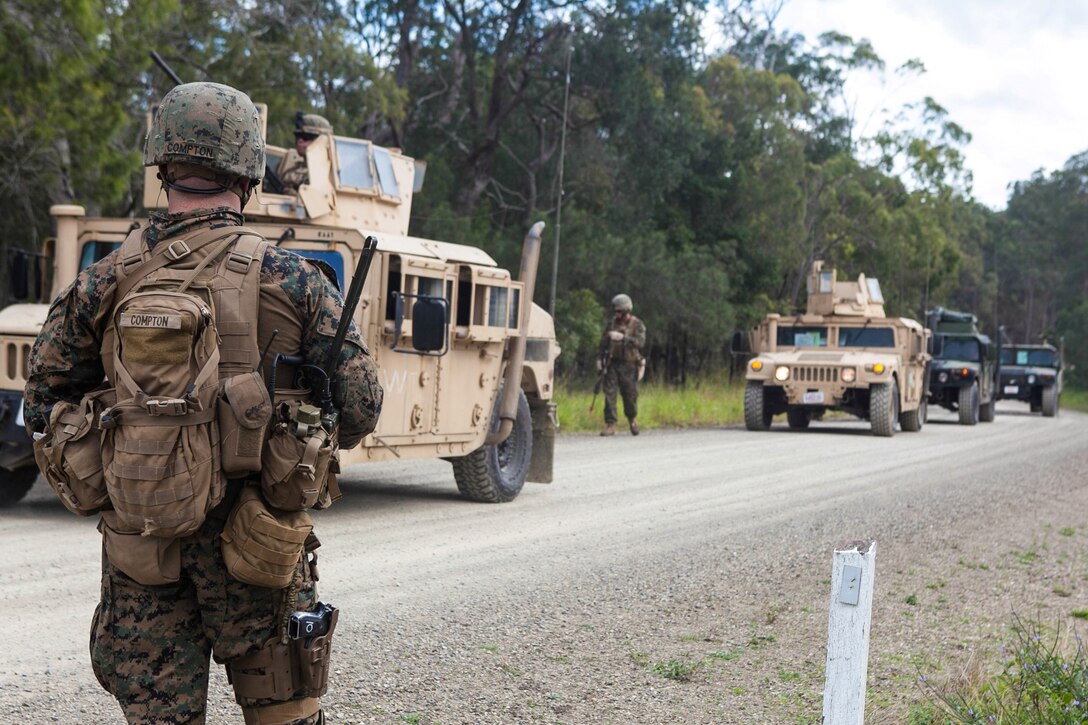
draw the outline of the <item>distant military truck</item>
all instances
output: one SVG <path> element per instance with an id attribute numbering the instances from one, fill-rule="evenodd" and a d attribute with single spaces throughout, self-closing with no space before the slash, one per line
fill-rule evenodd
<path id="1" fill-rule="evenodd" d="M 1046 417 L 1054 417 L 1058 413 L 1063 382 L 1063 367 L 1061 350 L 1049 344 L 1033 345 L 1013 345 L 1004 347 L 1001 351 L 1000 380 L 998 400 L 1016 400 L 1029 403 L 1031 412 L 1041 412 Z"/>
<path id="2" fill-rule="evenodd" d="M 809 279 L 806 313 L 794 317 L 771 313 L 749 334 L 752 357 L 747 366 L 744 411 L 746 428 L 755 431 L 769 430 L 775 415 L 785 413 L 789 428 L 803 429 L 830 410 L 843 411 L 870 421 L 873 434 L 892 437 L 897 427 L 913 432 L 919 431 L 926 420 L 925 373 L 930 357 L 928 350 L 930 331 L 913 319 L 886 317 L 878 281 L 860 274 L 856 282 L 837 281 L 835 269 L 824 269 L 821 262 L 814 263 Z"/>
<path id="3" fill-rule="evenodd" d="M 994 420 L 997 388 L 998 348 L 991 339 L 979 330 L 977 317 L 971 313 L 953 311 L 937 307 L 927 313 L 927 323 L 933 334 L 933 360 L 930 367 L 928 402 L 958 413 L 959 422 L 965 426 Z"/>
<path id="4" fill-rule="evenodd" d="M 352 137 L 322 135 L 307 150 L 309 181 L 292 194 L 281 193 L 274 174 L 287 149 L 267 146 L 270 173 L 245 208 L 246 224 L 275 244 L 313 260 L 346 291 L 367 236 L 376 236 L 379 246 L 354 319 L 376 359 L 386 398 L 377 429 L 356 448 L 341 452 L 341 465 L 419 458 L 441 458 L 450 462 L 460 494 L 473 501 L 506 502 L 516 498 L 526 481 L 550 482 L 557 421 L 554 402 L 554 365 L 559 352 L 551 316 L 532 301 L 543 223 L 539 222 L 526 234 L 518 279 L 480 248 L 411 236 L 408 227 L 413 194 L 420 190 L 426 165 L 395 150 Z M 22 397 L 31 346 L 46 317 L 47 301 L 34 299 L 0 310 L 0 361 L 0 444 L 0 505 L 10 505 L 24 497 L 38 475 L 29 439 L 22 425 Z M 62 290 L 83 268 L 117 248 L 130 231 L 146 224 L 146 219 L 86 217 L 83 207 L 65 205 L 52 207 L 56 233 L 43 250 L 51 263 L 52 297 Z M 153 167 L 145 170 L 144 207 L 164 209 L 167 201 Z M 25 281 L 34 257 L 24 255 L 17 266 Z M 257 103 L 264 124 L 267 107 Z"/>

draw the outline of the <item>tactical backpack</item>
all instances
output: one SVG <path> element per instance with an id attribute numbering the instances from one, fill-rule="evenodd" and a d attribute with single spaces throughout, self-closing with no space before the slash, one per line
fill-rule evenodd
<path id="1" fill-rule="evenodd" d="M 259 471 L 264 434 L 273 409 L 258 371 L 257 322 L 261 260 L 269 243 L 245 227 L 231 226 L 201 230 L 189 237 L 161 243 L 151 252 L 138 234 L 130 234 L 122 246 L 116 270 L 118 279 L 103 338 L 103 363 L 116 401 L 100 414 L 102 474 L 121 532 L 170 539 L 188 535 L 200 527 L 209 511 L 223 499 L 227 477 Z"/>

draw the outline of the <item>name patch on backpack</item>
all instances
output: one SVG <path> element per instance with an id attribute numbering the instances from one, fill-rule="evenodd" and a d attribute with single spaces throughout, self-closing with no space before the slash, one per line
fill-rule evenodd
<path id="1" fill-rule="evenodd" d="M 168 329 L 182 329 L 182 316 L 160 313 L 121 313 L 119 323 L 121 327 Z"/>

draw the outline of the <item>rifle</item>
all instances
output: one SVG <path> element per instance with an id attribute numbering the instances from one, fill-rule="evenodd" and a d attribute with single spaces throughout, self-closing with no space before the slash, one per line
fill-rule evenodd
<path id="1" fill-rule="evenodd" d="M 602 367 L 593 388 L 593 397 L 589 409 L 590 413 L 594 411 L 596 399 L 601 390 L 604 379 L 608 372 L 611 359 L 610 351 L 606 351 L 602 356 Z"/>
<path id="2" fill-rule="evenodd" d="M 278 354 L 274 357 L 268 384 L 270 397 L 274 399 L 276 370 L 280 362 L 297 366 L 305 372 L 311 387 L 314 405 L 320 409 L 322 426 L 331 434 L 338 422 L 338 412 L 335 408 L 332 396 L 332 385 L 341 352 L 356 308 L 360 300 L 363 287 L 377 248 L 377 239 L 367 235 L 345 299 L 342 312 L 333 341 L 321 366 L 305 363 L 303 356 Z"/>

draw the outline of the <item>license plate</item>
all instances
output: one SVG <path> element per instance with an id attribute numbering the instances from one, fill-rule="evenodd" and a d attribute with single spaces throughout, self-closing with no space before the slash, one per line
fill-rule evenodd
<path id="1" fill-rule="evenodd" d="M 1019 388 L 1015 385 L 1005 385 L 1004 388 L 1004 393 L 1009 394 L 1014 394 L 1018 393 Z"/>
<path id="2" fill-rule="evenodd" d="M 821 391 L 808 391 L 803 394 L 803 402 L 806 404 L 819 404 L 824 402 L 824 393 Z"/>

